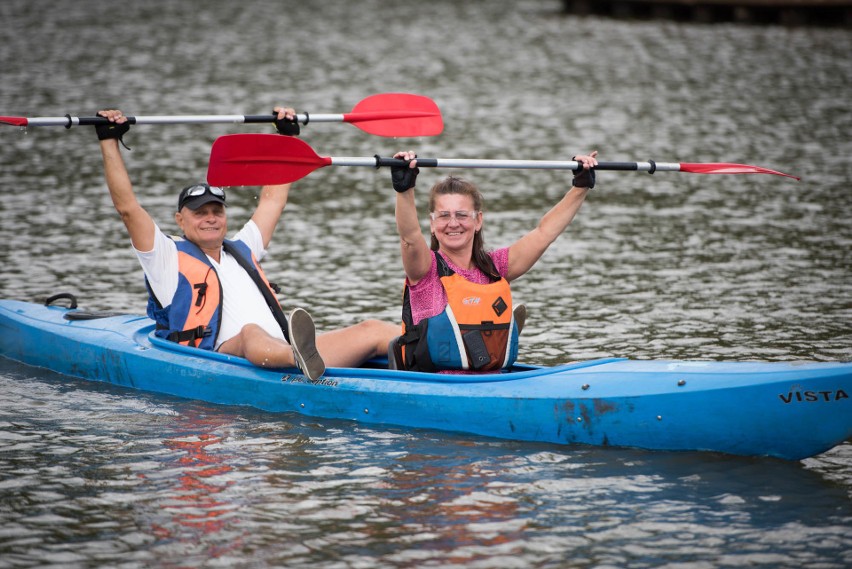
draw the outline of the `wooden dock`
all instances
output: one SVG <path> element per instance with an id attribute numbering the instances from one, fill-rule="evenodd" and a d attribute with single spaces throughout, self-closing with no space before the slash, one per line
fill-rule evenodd
<path id="1" fill-rule="evenodd" d="M 852 27 L 852 0 L 563 0 L 564 11 L 571 14 L 608 16 L 623 19 L 668 19 L 678 21 L 689 21 L 702 23 L 733 22 L 755 24 L 778 24 L 790 26 L 808 26 Z"/>

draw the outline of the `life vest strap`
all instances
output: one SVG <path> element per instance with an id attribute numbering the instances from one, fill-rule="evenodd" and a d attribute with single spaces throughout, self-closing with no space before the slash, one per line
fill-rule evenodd
<path id="1" fill-rule="evenodd" d="M 172 332 L 167 336 L 167 340 L 179 343 L 189 341 L 191 346 L 195 347 L 195 341 L 208 336 L 212 334 L 212 329 L 208 326 L 200 325 L 196 327 L 178 332 Z"/>
<path id="2" fill-rule="evenodd" d="M 245 257 L 239 253 L 236 247 L 233 243 L 226 240 L 223 245 L 224 250 L 234 257 L 238 264 L 244 268 L 251 279 L 255 282 L 272 314 L 282 331 L 285 340 L 290 344 L 289 324 L 286 316 L 278 300 L 273 293 L 277 294 L 280 290 L 277 284 L 272 283 L 264 279 L 265 275 L 261 276 L 261 271 L 260 267 L 253 264 L 251 259 Z"/>
<path id="3" fill-rule="evenodd" d="M 496 324 L 490 321 L 484 321 L 479 324 L 459 324 L 459 328 L 462 332 L 471 331 L 480 331 L 486 333 L 499 330 L 506 330 L 510 328 L 511 324 L 509 323 L 500 323 Z"/>

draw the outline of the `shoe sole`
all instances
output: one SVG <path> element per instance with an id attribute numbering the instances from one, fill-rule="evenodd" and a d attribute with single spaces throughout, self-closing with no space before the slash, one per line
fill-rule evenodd
<path id="1" fill-rule="evenodd" d="M 527 317 L 527 310 L 524 304 L 519 304 L 514 310 L 514 317 L 519 336 L 522 331 Z"/>
<path id="2" fill-rule="evenodd" d="M 325 370 L 325 365 L 316 347 L 316 335 L 315 326 L 311 317 L 306 311 L 300 308 L 296 308 L 289 313 L 288 320 L 290 340 L 297 366 L 311 381 L 320 378 Z"/>

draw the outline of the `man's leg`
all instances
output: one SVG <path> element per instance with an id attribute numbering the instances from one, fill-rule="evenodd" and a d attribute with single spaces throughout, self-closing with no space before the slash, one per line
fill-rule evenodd
<path id="1" fill-rule="evenodd" d="M 220 352 L 245 358 L 255 365 L 262 367 L 296 367 L 292 349 L 289 344 L 271 336 L 259 326 L 254 324 L 248 324 L 242 328 L 241 332 L 221 345 L 218 350 Z"/>
<path id="2" fill-rule="evenodd" d="M 258 325 L 252 324 L 245 325 L 238 335 L 224 342 L 219 348 L 218 352 L 244 357 L 256 366 L 277 368 L 286 367 L 297 367 L 311 379 L 316 379 L 324 373 L 325 365 L 317 349 L 315 328 L 310 315 L 302 309 L 296 308 L 288 314 L 288 320 L 292 345 L 270 335 Z"/>

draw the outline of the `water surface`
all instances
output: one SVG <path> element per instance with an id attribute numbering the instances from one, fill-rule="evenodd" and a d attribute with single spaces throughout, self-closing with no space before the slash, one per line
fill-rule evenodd
<path id="1" fill-rule="evenodd" d="M 452 158 L 563 159 L 596 148 L 604 160 L 749 163 L 797 174 L 802 182 L 769 176 L 716 176 L 604 172 L 573 225 L 512 291 L 530 310 L 520 358 L 546 364 L 598 357 L 783 361 L 852 359 L 852 143 L 848 95 L 852 82 L 852 34 L 848 30 L 619 21 L 559 14 L 559 1 L 440 2 L 406 7 L 374 1 L 195 3 L 78 1 L 61 7 L 44 0 L 8 0 L 0 4 L 0 114 L 21 116 L 88 115 L 103 107 L 119 107 L 129 114 L 258 114 L 282 102 L 313 113 L 345 112 L 369 94 L 402 91 L 433 97 L 447 125 L 440 138 L 396 140 L 371 137 L 350 125 L 310 124 L 301 135 L 320 155 L 369 156 L 413 148 L 422 156 Z M 0 567 L 188 566 L 471 567 L 852 566 L 852 444 L 798 463 L 719 456 L 533 445 L 224 408 L 72 380 L 2 360 L 0 377 Z M 39 302 L 55 292 L 74 292 L 88 308 L 144 312 L 145 294 L 140 271 L 104 186 L 97 143 L 90 129 L 2 127 L 0 131 L 0 297 Z M 319 170 L 296 184 L 264 270 L 283 287 L 284 304 L 307 306 L 322 330 L 370 317 L 397 321 L 402 280 L 388 171 L 337 167 Z M 178 188 L 204 177 L 210 145 L 221 133 L 270 131 L 267 126 L 134 126 L 124 155 L 140 199 L 166 231 L 174 231 L 173 210 Z M 478 183 L 486 196 L 486 241 L 491 247 L 506 246 L 532 228 L 571 183 L 559 171 L 453 171 Z M 256 188 L 229 190 L 229 213 L 234 230 L 252 214 Z M 418 181 L 424 189 L 451 171 L 423 171 Z"/>

